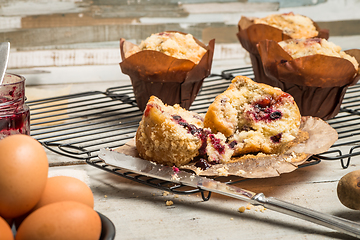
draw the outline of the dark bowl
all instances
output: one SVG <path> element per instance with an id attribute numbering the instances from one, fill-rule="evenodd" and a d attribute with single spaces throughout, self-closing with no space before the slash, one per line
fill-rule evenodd
<path id="1" fill-rule="evenodd" d="M 101 234 L 99 240 L 111 240 L 115 239 L 116 231 L 115 227 L 111 220 L 104 215 L 98 212 L 97 212 L 100 217 L 101 221 L 101 228 L 102 226 Z M 12 226 L 12 230 L 15 237 L 16 234 L 16 228 L 14 223 Z"/>
<path id="2" fill-rule="evenodd" d="M 98 212 L 97 212 L 99 215 L 101 219 L 101 223 L 102 227 L 101 235 L 99 240 L 111 240 L 115 239 L 116 231 L 115 227 L 111 220 L 104 215 Z"/>

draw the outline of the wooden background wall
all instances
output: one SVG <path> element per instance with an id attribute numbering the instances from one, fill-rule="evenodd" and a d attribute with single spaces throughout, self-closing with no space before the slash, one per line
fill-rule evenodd
<path id="1" fill-rule="evenodd" d="M 360 48 L 360 1 L 356 0 L 272 0 L 241 0 L 237 1 L 193 0 L 176 1 L 156 0 L 25 0 L 18 1 L 11 0 L 0 0 L 0 41 L 11 41 L 9 68 L 14 72 L 24 74 L 31 80 L 29 84 L 56 83 L 60 81 L 44 73 L 63 74 L 65 78 L 60 82 L 76 82 L 105 80 L 110 81 L 122 78 L 118 65 L 121 60 L 119 52 L 119 39 L 122 37 L 137 43 L 152 33 L 168 30 L 176 30 L 190 33 L 205 43 L 215 37 L 216 43 L 214 60 L 224 60 L 225 64 L 218 67 L 225 68 L 233 63 L 241 65 L 249 64 L 246 53 L 242 48 L 236 37 L 237 23 L 242 15 L 260 17 L 273 13 L 294 11 L 308 16 L 319 23 L 320 27 L 330 29 L 331 39 L 344 48 Z M 84 74 L 89 69 L 96 72 Z M 83 74 L 77 74 L 80 70 Z"/>

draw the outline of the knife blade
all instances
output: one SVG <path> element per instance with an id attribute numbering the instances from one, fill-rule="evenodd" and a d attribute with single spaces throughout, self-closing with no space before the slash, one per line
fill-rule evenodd
<path id="1" fill-rule="evenodd" d="M 10 42 L 1 42 L 0 45 L 0 85 L 2 85 L 5 74 L 7 67 L 9 57 L 10 47 Z"/>
<path id="2" fill-rule="evenodd" d="M 107 164 L 139 174 L 149 177 L 182 184 L 188 186 L 216 193 L 241 200 L 256 205 L 260 205 L 268 209 L 305 220 L 333 229 L 339 232 L 344 233 L 357 238 L 360 238 L 360 224 L 352 221 L 335 216 L 323 213 L 287 202 L 271 197 L 267 197 L 262 193 L 255 193 L 233 185 L 229 185 L 225 183 L 184 171 L 171 167 L 127 155 L 108 149 L 100 149 L 98 157 Z"/>

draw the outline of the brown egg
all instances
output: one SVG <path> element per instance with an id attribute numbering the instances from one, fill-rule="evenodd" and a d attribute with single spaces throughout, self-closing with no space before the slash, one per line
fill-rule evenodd
<path id="1" fill-rule="evenodd" d="M 360 210 L 360 170 L 357 170 L 350 172 L 343 176 L 339 181 L 337 187 L 337 195 L 341 203 L 345 206 L 351 209 L 358 210 Z"/>
<path id="2" fill-rule="evenodd" d="M 14 218 L 23 215 L 34 207 L 39 200 L 46 183 L 48 174 L 48 162 L 45 150 L 39 142 L 27 135 L 18 134 L 16 135 L 12 135 L 0 140 L 0 216 L 7 218 Z"/>
<path id="3" fill-rule="evenodd" d="M 14 237 L 11 229 L 9 225 L 4 219 L 0 217 L 0 239 L 3 240 L 14 240 Z"/>
<path id="4" fill-rule="evenodd" d="M 81 239 L 94 240 L 99 240 L 101 232 L 101 219 L 97 212 L 88 206 L 82 203 L 71 201 L 64 201 L 50 204 L 42 207 L 31 213 L 23 222 L 18 229 L 15 239 L 18 240 L 32 239 L 41 240 L 47 239 L 58 240 Z"/>
<path id="5" fill-rule="evenodd" d="M 45 205 L 61 201 L 76 201 L 87 205 L 92 208 L 94 207 L 94 199 L 93 194 L 91 190 L 87 185 L 87 184 L 77 178 L 65 176 L 56 176 L 48 178 L 45 188 L 38 203 L 36 205 L 33 210 L 35 210 Z"/>

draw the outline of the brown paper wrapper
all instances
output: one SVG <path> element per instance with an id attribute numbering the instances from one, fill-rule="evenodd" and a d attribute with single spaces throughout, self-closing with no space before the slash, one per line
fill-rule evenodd
<path id="1" fill-rule="evenodd" d="M 264 178 L 280 176 L 281 174 L 291 172 L 297 169 L 299 165 L 303 164 L 311 155 L 325 152 L 337 141 L 338 137 L 336 130 L 332 128 L 329 124 L 319 118 L 309 117 L 302 117 L 300 129 L 303 132 L 308 136 L 306 138 L 298 137 L 299 139 L 291 147 L 286 149 L 280 154 L 261 154 L 255 155 L 249 154 L 239 157 L 233 157 L 232 162 L 225 164 L 217 164 L 206 170 L 202 170 L 193 163 L 180 167 L 181 169 L 193 171 L 195 174 L 203 176 L 237 176 L 247 178 Z M 114 150 L 127 155 L 139 157 L 135 144 L 135 139 Z"/>
<path id="2" fill-rule="evenodd" d="M 120 41 L 120 50 L 122 58 L 120 65 L 121 71 L 129 76 L 131 80 L 137 104 L 142 112 L 145 108 L 150 96 L 154 95 L 161 99 L 166 104 L 171 105 L 178 104 L 185 109 L 189 108 L 197 95 L 202 85 L 205 78 L 210 75 L 215 43 L 214 39 L 206 46 L 194 37 L 196 42 L 207 50 L 197 65 L 190 60 L 178 59 L 157 51 L 149 50 L 141 51 L 125 58 L 125 54 L 134 45 L 122 38 Z"/>
<path id="3" fill-rule="evenodd" d="M 271 26 L 263 24 L 254 24 L 253 19 L 242 16 L 238 24 L 238 31 L 237 36 L 243 48 L 249 52 L 250 57 L 255 77 L 256 82 L 264 83 L 275 86 L 271 84 L 272 80 L 268 78 L 264 72 L 261 59 L 257 48 L 257 44 L 261 41 L 266 39 L 273 40 L 278 42 L 292 38 L 288 35 L 284 34 L 281 30 Z M 329 31 L 326 29 L 320 29 L 316 22 L 314 22 L 315 27 L 319 33 L 317 37 L 322 38 L 329 39 Z"/>
<path id="4" fill-rule="evenodd" d="M 279 88 L 293 96 L 303 116 L 313 116 L 321 118 L 325 120 L 330 119 L 337 115 L 346 91 L 349 86 L 356 83 L 360 79 L 359 75 L 351 62 L 345 59 L 327 56 L 318 54 L 294 59 L 287 53 L 283 50 L 277 42 L 272 40 L 264 40 L 259 42 L 258 46 L 258 50 L 261 57 L 264 73 L 268 79 L 266 83 Z M 354 49 L 346 52 L 360 61 L 360 50 Z"/>

